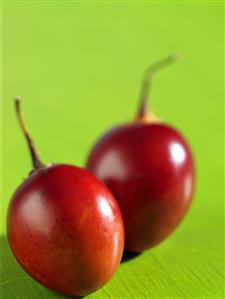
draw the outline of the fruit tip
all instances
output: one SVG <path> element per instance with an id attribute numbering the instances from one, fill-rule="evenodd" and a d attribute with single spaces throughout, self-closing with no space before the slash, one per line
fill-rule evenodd
<path id="1" fill-rule="evenodd" d="M 21 101 L 21 97 L 19 96 L 15 96 L 15 98 L 14 99 L 16 103 L 19 103 Z"/>
<path id="2" fill-rule="evenodd" d="M 179 61 L 182 57 L 181 53 L 177 52 L 176 52 L 172 54 L 171 57 L 172 61 L 177 62 L 175 61 Z"/>

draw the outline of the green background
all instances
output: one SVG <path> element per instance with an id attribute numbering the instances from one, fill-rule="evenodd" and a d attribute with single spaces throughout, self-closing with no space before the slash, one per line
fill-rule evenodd
<path id="1" fill-rule="evenodd" d="M 84 165 L 88 151 L 98 136 L 113 125 L 132 119 L 136 109 L 142 74 L 147 65 L 175 51 L 181 51 L 183 60 L 157 75 L 152 92 L 152 106 L 154 112 L 168 122 L 180 129 L 190 142 L 196 159 L 197 175 L 197 188 L 192 208 L 180 227 L 171 237 L 158 247 L 122 264 L 113 279 L 102 289 L 88 296 L 92 298 L 223 298 L 224 277 L 223 268 L 224 245 L 223 206 L 223 76 L 224 60 L 223 3 L 215 2 L 127 2 L 121 1 L 110 2 L 98 1 L 94 2 L 44 1 L 35 2 L 17 1 L 6 1 L 3 5 L 3 53 L 2 57 L 3 93 L 3 164 L 2 179 L 3 193 L 1 197 L 2 214 L 1 229 L 1 273 L 0 284 L 2 299 L 51 298 L 65 298 L 40 286 L 25 274 L 16 263 L 7 246 L 5 235 L 5 217 L 10 196 L 27 175 L 31 168 L 30 160 L 25 143 L 15 118 L 12 98 L 16 95 L 22 95 L 24 112 L 28 124 L 43 160 L 47 162 L 63 162 Z"/>

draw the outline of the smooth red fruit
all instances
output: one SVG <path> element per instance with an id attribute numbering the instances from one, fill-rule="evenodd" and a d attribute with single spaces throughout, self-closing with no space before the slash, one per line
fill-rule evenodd
<path id="1" fill-rule="evenodd" d="M 45 286 L 66 295 L 77 296 L 83 296 L 103 286 L 114 274 L 120 262 L 124 245 L 124 231 L 122 217 L 116 201 L 107 187 L 89 172 L 78 167 L 60 164 L 45 166 L 39 160 L 30 138 L 24 126 L 23 128 L 32 154 L 34 167 L 34 171 L 17 190 L 13 196 L 9 208 L 7 226 L 9 243 L 16 258 L 21 265 L 32 277 Z"/>
<path id="2" fill-rule="evenodd" d="M 88 159 L 86 167 L 96 175 L 108 186 L 115 196 L 121 209 L 125 225 L 125 249 L 129 251 L 140 252 L 158 244 L 168 236 L 177 226 L 184 216 L 191 202 L 193 193 L 195 176 L 194 173 L 194 167 L 191 150 L 180 133 L 171 127 L 163 123 L 151 114 L 148 113 L 146 107 L 146 96 L 149 86 L 147 86 L 151 77 L 145 77 L 143 95 L 145 96 L 141 103 L 141 106 L 137 118 L 134 122 L 116 127 L 105 134 L 97 143 L 92 150 Z M 154 65 L 148 71 L 152 72 L 166 64 L 171 62 L 172 56 L 161 62 Z"/>
<path id="3" fill-rule="evenodd" d="M 47 287 L 68 295 L 84 295 L 101 287 L 112 277 L 120 262 L 123 249 L 123 226 L 119 208 L 110 191 L 97 179 L 90 173 L 78 167 L 57 164 L 53 166 L 46 167 L 32 174 L 18 189 L 12 199 L 8 215 L 8 239 L 15 256 L 24 269 L 35 279 Z"/>
<path id="4" fill-rule="evenodd" d="M 97 144 L 91 153 L 87 164 L 87 168 L 97 175 L 111 190 L 117 199 L 122 212 L 125 225 L 125 248 L 130 251 L 139 252 L 154 246 L 159 243 L 173 231 L 182 218 L 190 204 L 193 190 L 193 163 L 190 150 L 184 140 L 178 132 L 168 126 L 159 124 L 130 124 L 130 125 L 118 127 L 106 134 Z"/>

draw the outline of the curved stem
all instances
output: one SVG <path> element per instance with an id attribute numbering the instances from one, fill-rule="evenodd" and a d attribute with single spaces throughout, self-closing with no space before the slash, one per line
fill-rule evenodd
<path id="1" fill-rule="evenodd" d="M 41 161 L 35 147 L 31 137 L 25 124 L 21 111 L 21 101 L 20 97 L 16 97 L 15 100 L 15 105 L 16 113 L 20 126 L 25 137 L 29 148 L 32 160 L 33 168 L 36 170 L 40 168 L 44 167 L 44 165 Z"/>
<path id="2" fill-rule="evenodd" d="M 141 91 L 139 108 L 137 116 L 138 118 L 142 118 L 148 114 L 148 106 L 147 104 L 150 90 L 152 83 L 152 79 L 156 72 L 168 66 L 178 60 L 179 56 L 178 54 L 172 54 L 167 57 L 149 66 L 146 70 L 144 74 Z"/>

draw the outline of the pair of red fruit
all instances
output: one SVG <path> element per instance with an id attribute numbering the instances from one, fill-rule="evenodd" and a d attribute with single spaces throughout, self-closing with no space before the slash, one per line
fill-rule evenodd
<path id="1" fill-rule="evenodd" d="M 124 235 L 125 237 L 125 250 L 133 252 L 140 252 L 155 246 L 167 237 L 177 226 L 185 214 L 191 202 L 194 186 L 194 166 L 191 152 L 185 140 L 176 130 L 165 124 L 147 110 L 147 98 L 153 74 L 163 67 L 168 65 L 175 60 L 175 56 L 170 56 L 151 66 L 146 72 L 144 78 L 139 112 L 135 120 L 124 125 L 114 128 L 108 132 L 99 140 L 90 154 L 86 167 L 89 171 L 74 166 L 61 164 L 47 165 L 42 164 L 25 125 L 21 114 L 19 97 L 15 102 L 18 119 L 29 146 L 33 163 L 33 169 L 30 175 L 17 190 L 13 196 L 8 213 L 8 239 L 13 252 L 21 266 L 35 279 L 49 288 L 68 295 L 83 296 L 103 286 L 114 274 L 121 260 L 124 247 Z M 103 181 L 102 182 L 89 172 L 90 171 Z"/>

